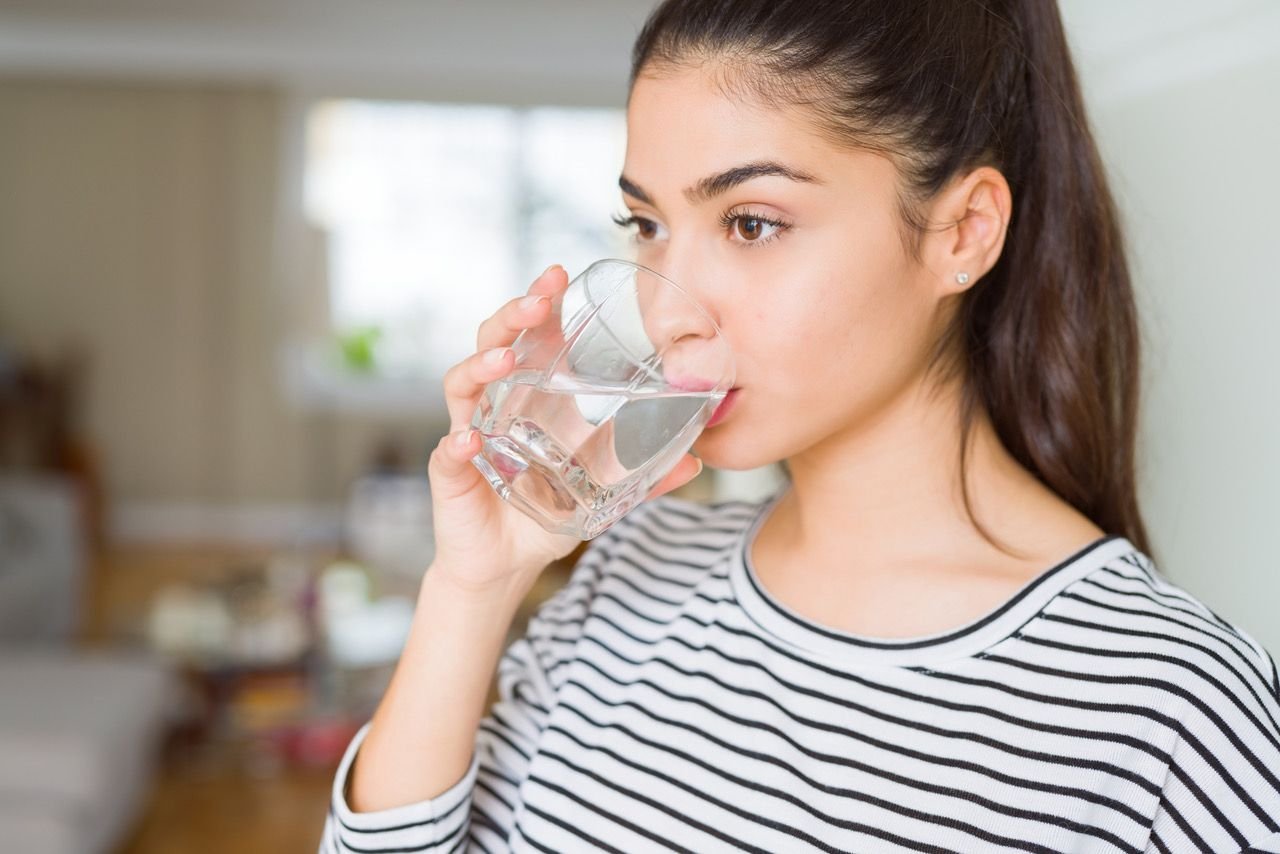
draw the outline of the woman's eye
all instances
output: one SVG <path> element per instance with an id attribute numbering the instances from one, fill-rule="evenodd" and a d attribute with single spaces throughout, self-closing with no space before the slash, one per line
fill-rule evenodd
<path id="1" fill-rule="evenodd" d="M 756 217 L 740 216 L 735 219 L 735 233 L 748 242 L 756 242 L 768 228 L 777 228 L 777 226 Z"/>
<path id="2" fill-rule="evenodd" d="M 730 240 L 743 245 L 759 245 L 771 242 L 783 231 L 790 227 L 788 223 L 748 212 L 738 213 L 729 212 L 722 216 L 721 225 L 731 231 Z"/>
<path id="3" fill-rule="evenodd" d="M 656 238 L 658 229 L 658 224 L 651 220 L 634 215 L 624 216 L 615 214 L 612 218 L 615 223 L 621 227 L 628 228 L 632 225 L 636 226 L 635 238 L 641 242 L 648 242 Z"/>
<path id="4" fill-rule="evenodd" d="M 750 213 L 728 213 L 720 217 L 721 226 L 731 231 L 731 241 L 744 245 L 758 245 L 770 242 L 790 226 L 786 223 Z M 635 215 L 613 215 L 613 221 L 622 228 L 637 227 L 633 237 L 640 243 L 648 243 L 661 239 L 661 226 L 655 221 Z"/>

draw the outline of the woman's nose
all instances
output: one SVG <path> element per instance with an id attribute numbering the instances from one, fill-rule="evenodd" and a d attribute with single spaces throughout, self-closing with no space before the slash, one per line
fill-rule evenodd
<path id="1" fill-rule="evenodd" d="M 664 271 L 659 271 L 669 282 L 652 276 L 642 275 L 638 292 L 645 329 L 656 351 L 660 353 L 687 338 L 706 338 L 714 335 L 716 323 L 709 316 L 709 309 L 701 303 L 694 290 L 674 279 Z"/>
<path id="2" fill-rule="evenodd" d="M 703 391 L 722 382 L 728 359 L 726 343 L 720 339 L 717 320 L 712 308 L 705 303 L 699 289 L 685 285 L 669 273 L 670 266 L 656 270 L 669 281 L 650 276 L 642 276 L 638 291 L 645 330 L 656 352 L 661 355 L 662 371 L 668 382 L 679 387 Z"/>

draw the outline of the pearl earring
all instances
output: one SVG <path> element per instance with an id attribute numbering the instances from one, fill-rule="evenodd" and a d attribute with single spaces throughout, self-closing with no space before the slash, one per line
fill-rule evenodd
<path id="1" fill-rule="evenodd" d="M 962 285 L 966 284 L 969 280 L 969 274 L 963 271 L 956 274 L 956 281 Z"/>

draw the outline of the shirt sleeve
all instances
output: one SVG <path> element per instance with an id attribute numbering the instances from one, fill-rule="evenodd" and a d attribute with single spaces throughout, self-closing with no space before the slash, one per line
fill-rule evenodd
<path id="1" fill-rule="evenodd" d="M 347 798 L 350 770 L 370 725 L 367 721 L 349 743 L 335 776 L 318 854 L 378 851 L 449 852 L 468 850 L 493 852 L 506 851 L 520 801 L 519 790 L 556 697 L 555 670 L 575 653 L 583 622 L 599 578 L 600 568 L 623 523 L 619 522 L 591 542 L 578 561 L 565 585 L 541 604 L 530 618 L 525 635 L 512 643 L 501 656 L 497 669 L 498 697 L 480 724 L 470 765 L 459 780 L 437 797 L 382 810 L 363 812 L 352 811 Z"/>
<path id="2" fill-rule="evenodd" d="M 1201 851 L 1280 854 L 1280 700 L 1274 660 L 1250 635 L 1233 626 L 1227 626 L 1254 653 L 1247 656 L 1249 666 L 1220 673 L 1218 678 L 1191 680 L 1179 717 L 1182 732 L 1172 751 L 1171 760 L 1146 851 L 1151 852 Z"/>

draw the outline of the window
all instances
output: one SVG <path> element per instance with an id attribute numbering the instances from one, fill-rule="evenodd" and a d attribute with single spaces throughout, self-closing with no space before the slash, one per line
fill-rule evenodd
<path id="1" fill-rule="evenodd" d="M 574 275 L 596 258 L 630 254 L 629 236 L 610 222 L 609 215 L 623 208 L 617 182 L 623 161 L 625 130 L 623 110 L 407 103 L 339 100 L 315 103 L 307 115 L 304 186 L 306 218 L 325 236 L 329 319 L 332 335 L 324 370 L 347 387 L 379 383 L 434 396 L 434 405 L 442 409 L 439 379 L 447 367 L 474 351 L 478 324 L 507 299 L 521 294 L 547 265 L 560 262 Z"/>

